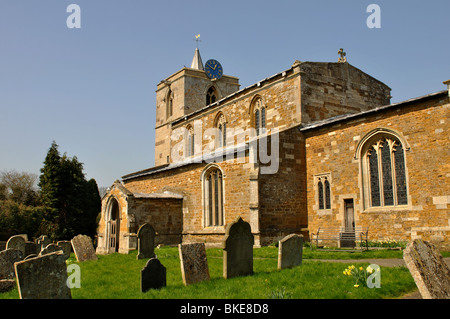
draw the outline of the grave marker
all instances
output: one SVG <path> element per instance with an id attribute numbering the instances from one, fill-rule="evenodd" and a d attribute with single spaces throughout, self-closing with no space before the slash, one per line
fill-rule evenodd
<path id="1" fill-rule="evenodd" d="M 71 240 L 72 246 L 74 252 L 78 262 L 81 262 L 89 260 L 97 260 L 98 258 L 95 252 L 92 242 L 91 238 L 85 235 L 77 235 Z"/>
<path id="2" fill-rule="evenodd" d="M 156 232 L 152 226 L 146 223 L 139 228 L 137 234 L 138 248 L 138 252 L 137 259 L 153 258 L 155 256 L 154 252 Z"/>
<path id="3" fill-rule="evenodd" d="M 15 279 L 14 263 L 23 260 L 24 256 L 24 255 L 21 250 L 12 249 L 8 249 L 0 252 L 0 279 Z"/>
<path id="4" fill-rule="evenodd" d="M 20 250 L 24 256 L 26 252 L 25 249 L 26 238 L 25 240 L 24 235 L 16 235 L 11 237 L 10 237 L 6 245 L 6 249 L 11 249 Z"/>
<path id="5" fill-rule="evenodd" d="M 205 243 L 193 243 L 189 244 L 178 244 L 183 283 L 186 285 L 193 284 L 210 279 L 205 247 Z"/>
<path id="6" fill-rule="evenodd" d="M 295 267 L 296 266 L 301 265 L 302 261 L 303 241 L 303 235 L 292 234 L 285 237 L 279 241 L 278 254 L 278 270 Z"/>
<path id="7" fill-rule="evenodd" d="M 157 258 L 152 258 L 147 261 L 145 267 L 141 271 L 141 292 L 145 292 L 151 289 L 159 289 L 166 286 L 166 269 L 160 262 Z"/>
<path id="8" fill-rule="evenodd" d="M 244 276 L 253 274 L 253 251 L 254 237 L 251 231 L 251 226 L 240 217 L 237 218 L 237 219 L 226 227 L 225 236 L 223 243 L 223 275 L 225 279 L 240 276 Z"/>
<path id="9" fill-rule="evenodd" d="M 15 262 L 15 269 L 20 299 L 71 299 L 71 294 L 70 289 L 67 285 L 67 269 L 65 259 L 62 251 L 59 251 L 23 261 Z"/>
<path id="10" fill-rule="evenodd" d="M 403 254 L 403 258 L 421 294 L 423 299 L 450 299 L 450 270 L 443 259 L 441 255 L 434 245 L 421 239 L 417 239 L 408 244 Z"/>

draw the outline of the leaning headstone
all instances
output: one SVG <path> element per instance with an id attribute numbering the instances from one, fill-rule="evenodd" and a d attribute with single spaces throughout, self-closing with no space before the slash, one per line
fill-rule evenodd
<path id="1" fill-rule="evenodd" d="M 155 256 L 154 252 L 156 232 L 152 226 L 146 223 L 139 228 L 137 234 L 138 248 L 138 252 L 137 259 L 141 259 L 152 258 Z"/>
<path id="2" fill-rule="evenodd" d="M 48 246 L 41 250 L 42 251 L 38 254 L 41 256 L 44 255 L 58 251 L 63 251 L 61 247 L 57 245 L 52 243 L 53 244 L 49 244 Z"/>
<path id="3" fill-rule="evenodd" d="M 31 255 L 38 254 L 40 250 L 40 246 L 35 243 L 30 241 L 26 241 L 25 244 L 25 257 Z"/>
<path id="4" fill-rule="evenodd" d="M 48 246 L 51 242 L 51 241 L 47 235 L 41 235 L 36 241 L 37 245 L 39 246 L 38 250 L 40 250 L 36 253 L 38 253 L 43 249 Z"/>
<path id="5" fill-rule="evenodd" d="M 65 258 L 68 259 L 70 257 L 71 249 L 72 251 L 72 246 L 70 241 L 58 241 L 57 243 L 57 247 L 58 246 L 63 250 Z"/>
<path id="6" fill-rule="evenodd" d="M 14 264 L 15 262 L 22 261 L 24 257 L 22 251 L 13 249 L 8 249 L 0 252 L 0 279 L 15 279 Z"/>
<path id="7" fill-rule="evenodd" d="M 4 293 L 9 291 L 13 289 L 15 287 L 16 283 L 17 282 L 13 279 L 0 279 L 0 293 Z"/>
<path id="8" fill-rule="evenodd" d="M 62 251 L 59 251 L 15 263 L 15 269 L 20 299 L 71 299 L 71 291 L 67 284 L 67 269 L 65 259 Z"/>
<path id="9" fill-rule="evenodd" d="M 160 262 L 157 258 L 152 258 L 147 261 L 145 267 L 141 271 L 141 292 L 145 292 L 151 289 L 159 289 L 166 286 L 166 269 Z"/>
<path id="10" fill-rule="evenodd" d="M 303 240 L 303 235 L 291 234 L 279 241 L 278 254 L 278 270 L 295 267 L 302 264 Z"/>
<path id="11" fill-rule="evenodd" d="M 450 299 L 450 270 L 437 249 L 434 245 L 421 239 L 417 239 L 408 244 L 403 254 L 403 258 L 421 294 L 423 299 Z"/>
<path id="12" fill-rule="evenodd" d="M 73 250 L 75 254 L 76 258 L 78 262 L 81 262 L 89 260 L 97 260 L 98 258 L 95 252 L 95 250 L 93 246 L 91 238 L 85 235 L 76 235 L 71 241 Z"/>
<path id="13" fill-rule="evenodd" d="M 11 237 L 10 237 L 8 241 L 7 242 L 6 249 L 11 249 L 20 250 L 24 256 L 26 252 L 25 249 L 25 245 L 26 239 L 22 236 L 24 235 L 16 235 Z"/>
<path id="14" fill-rule="evenodd" d="M 193 284 L 210 279 L 205 247 L 205 243 L 193 243 L 189 244 L 178 244 L 179 252 L 181 269 L 183 282 L 186 285 Z"/>
<path id="15" fill-rule="evenodd" d="M 240 217 L 238 217 L 235 221 L 227 226 L 225 232 L 225 237 L 223 243 L 223 275 L 225 279 L 240 276 L 244 276 L 253 274 L 253 251 L 254 237 L 251 231 L 251 226 Z"/>

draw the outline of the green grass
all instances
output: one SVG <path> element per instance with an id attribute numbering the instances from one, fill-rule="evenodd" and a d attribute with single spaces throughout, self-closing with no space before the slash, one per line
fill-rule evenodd
<path id="1" fill-rule="evenodd" d="M 144 298 L 157 299 L 239 299 L 296 298 L 321 299 L 336 298 L 340 299 L 357 298 L 397 298 L 416 289 L 415 283 L 406 267 L 381 267 L 381 288 L 375 289 L 364 287 L 354 288 L 352 279 L 342 273 L 349 264 L 314 261 L 310 259 L 354 259 L 353 265 L 366 267 L 368 265 L 357 261 L 362 258 L 401 258 L 401 251 L 377 251 L 361 252 L 325 251 L 304 249 L 304 260 L 302 265 L 291 269 L 277 271 L 277 258 L 278 250 L 274 247 L 262 247 L 254 250 L 254 275 L 224 280 L 222 274 L 222 249 L 207 249 L 209 271 L 211 280 L 184 287 L 182 280 L 177 247 L 164 247 L 156 250 L 159 260 L 167 269 L 167 287 L 160 290 L 151 290 L 145 293 L 140 293 L 140 272 L 147 260 L 136 260 L 136 250 L 128 255 L 119 254 L 100 255 L 98 260 L 79 263 L 81 270 L 81 288 L 72 288 L 72 297 L 76 299 L 140 299 Z M 18 290 L 0 294 L 0 299 L 18 298 Z M 76 262 L 72 254 L 69 263 Z"/>

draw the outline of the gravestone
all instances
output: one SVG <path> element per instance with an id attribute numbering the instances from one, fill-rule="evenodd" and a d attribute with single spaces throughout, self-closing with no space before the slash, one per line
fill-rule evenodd
<path id="1" fill-rule="evenodd" d="M 48 245 L 44 249 L 43 248 L 39 254 L 39 256 L 45 255 L 51 253 L 58 251 L 62 251 L 62 248 L 59 246 L 53 243 L 52 243 Z"/>
<path id="2" fill-rule="evenodd" d="M 26 241 L 25 244 L 25 257 L 31 255 L 38 254 L 40 251 L 40 246 L 35 243 L 30 241 Z"/>
<path id="3" fill-rule="evenodd" d="M 68 259 L 70 257 L 71 249 L 72 251 L 72 246 L 70 241 L 58 241 L 57 244 L 62 250 L 64 253 L 65 259 Z"/>
<path id="4" fill-rule="evenodd" d="M 303 240 L 303 235 L 291 234 L 279 241 L 278 252 L 278 270 L 295 267 L 302 264 Z"/>
<path id="5" fill-rule="evenodd" d="M 225 236 L 223 243 L 223 275 L 225 279 L 240 276 L 244 276 L 253 274 L 253 251 L 254 237 L 251 231 L 251 226 L 240 217 L 237 218 L 237 219 L 226 227 Z"/>
<path id="6" fill-rule="evenodd" d="M 0 279 L 0 293 L 4 293 L 9 291 L 13 289 L 15 287 L 16 283 L 17 282 L 13 279 Z"/>
<path id="7" fill-rule="evenodd" d="M 71 299 L 71 294 L 70 289 L 67 284 L 67 269 L 65 259 L 62 251 L 59 251 L 23 261 L 15 263 L 15 269 L 20 299 Z"/>
<path id="8" fill-rule="evenodd" d="M 92 242 L 91 238 L 85 235 L 76 235 L 71 241 L 72 247 L 78 262 L 81 262 L 89 260 L 97 260 L 98 258 L 95 252 Z"/>
<path id="9" fill-rule="evenodd" d="M 23 251 L 12 249 L 8 249 L 0 252 L 0 279 L 15 279 L 14 263 L 23 260 L 24 256 L 22 252 Z"/>
<path id="10" fill-rule="evenodd" d="M 403 254 L 403 258 L 421 294 L 423 299 L 450 299 L 450 270 L 437 249 L 434 245 L 421 239 L 416 239 L 408 244 Z"/>
<path id="11" fill-rule="evenodd" d="M 153 258 L 155 256 L 154 251 L 155 243 L 155 239 L 156 233 L 152 226 L 146 223 L 139 228 L 137 234 L 138 248 L 138 252 L 137 259 Z"/>
<path id="12" fill-rule="evenodd" d="M 179 252 L 181 269 L 183 282 L 186 285 L 193 284 L 210 279 L 205 247 L 205 243 L 193 243 L 189 244 L 178 244 Z"/>
<path id="13" fill-rule="evenodd" d="M 166 269 L 160 262 L 157 258 L 152 258 L 147 261 L 145 267 L 141 271 L 141 292 L 145 292 L 151 289 L 159 289 L 166 286 Z"/>
<path id="14" fill-rule="evenodd" d="M 25 257 L 26 250 L 25 252 L 25 246 L 26 240 L 24 237 L 24 235 L 17 235 L 10 237 L 6 245 L 6 249 L 11 249 L 20 250 Z"/>
<path id="15" fill-rule="evenodd" d="M 39 252 L 46 247 L 51 243 L 51 241 L 47 235 L 41 235 L 36 241 L 37 245 L 39 246 L 38 250 L 40 250 L 37 252 L 39 255 Z"/>

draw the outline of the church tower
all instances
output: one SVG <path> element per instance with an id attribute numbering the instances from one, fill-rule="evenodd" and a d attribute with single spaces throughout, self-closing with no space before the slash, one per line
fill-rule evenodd
<path id="1" fill-rule="evenodd" d="M 156 96 L 156 114 L 155 137 L 155 166 L 159 166 L 171 163 L 170 151 L 170 140 L 172 132 L 172 122 L 183 117 L 208 106 L 228 95 L 229 95 L 239 90 L 239 79 L 232 76 L 223 75 L 222 67 L 218 61 L 212 59 L 203 64 L 199 49 L 197 47 L 190 67 L 185 67 L 163 80 L 157 85 Z"/>

